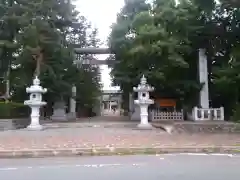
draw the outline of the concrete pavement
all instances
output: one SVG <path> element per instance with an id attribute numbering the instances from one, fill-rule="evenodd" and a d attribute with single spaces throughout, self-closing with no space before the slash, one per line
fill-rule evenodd
<path id="1" fill-rule="evenodd" d="M 240 152 L 240 134 L 224 134 L 226 133 L 218 134 L 168 134 L 160 130 L 143 131 L 141 130 L 126 128 L 108 128 L 98 127 L 94 128 L 59 128 L 47 129 L 43 131 L 30 131 L 24 130 L 0 132 L 0 158 L 36 157 L 57 156 L 65 156 L 106 155 L 129 154 L 148 154 L 186 152 L 202 152 L 235 153 Z"/>
<path id="2" fill-rule="evenodd" d="M 240 155 L 223 155 L 217 154 L 213 155 L 199 154 L 168 154 L 170 155 L 140 156 L 122 156 L 100 157 L 65 158 L 55 158 L 33 159 L 22 159 L 0 160 L 0 177 L 4 178 L 4 180 L 41 180 L 46 179 L 67 180 L 65 179 L 77 180 L 81 179 L 88 180 L 94 180 L 98 179 L 111 180 L 133 179 L 144 180 L 148 179 L 151 180 L 157 180 L 161 179 L 168 180 L 174 180 L 178 179 L 189 180 L 201 180 L 205 179 L 210 180 L 234 180 L 239 179 Z"/>

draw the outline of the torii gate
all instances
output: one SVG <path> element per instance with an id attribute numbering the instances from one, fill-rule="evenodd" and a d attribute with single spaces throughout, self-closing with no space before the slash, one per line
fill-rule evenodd
<path id="1" fill-rule="evenodd" d="M 80 60 L 80 59 L 79 55 L 84 54 L 113 54 L 109 48 L 97 48 L 93 47 L 85 48 L 78 48 L 78 45 L 73 45 L 74 47 L 74 51 L 76 55 L 76 60 Z M 91 64 L 102 65 L 115 63 L 115 61 L 113 60 L 89 60 L 92 62 L 88 64 Z"/>
<path id="2" fill-rule="evenodd" d="M 85 48 L 79 48 L 79 45 L 75 44 L 74 46 L 73 44 L 75 55 L 76 53 L 76 60 L 80 60 L 80 56 L 78 55 L 85 54 L 113 54 L 110 49 L 111 48 L 97 48 L 93 47 Z M 99 65 L 109 65 L 115 63 L 115 61 L 113 60 L 88 60 L 92 62 L 86 64 Z M 71 98 L 70 101 L 70 114 L 74 119 L 76 116 L 76 102 L 74 98 Z M 72 88 L 72 96 L 75 97 L 76 93 L 76 88 L 74 85 Z M 102 112 L 97 112 L 98 115 L 102 114 L 100 113 Z M 101 107 L 99 107 L 99 110 L 101 111 Z"/>

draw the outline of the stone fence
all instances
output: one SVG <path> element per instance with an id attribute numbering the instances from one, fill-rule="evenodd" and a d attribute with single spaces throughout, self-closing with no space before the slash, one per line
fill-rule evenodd
<path id="1" fill-rule="evenodd" d="M 194 107 L 193 111 L 192 115 L 193 113 L 193 118 L 195 121 L 204 120 L 202 121 L 209 120 L 218 120 L 223 121 L 224 119 L 224 109 L 223 107 L 217 108 L 202 108 Z"/>

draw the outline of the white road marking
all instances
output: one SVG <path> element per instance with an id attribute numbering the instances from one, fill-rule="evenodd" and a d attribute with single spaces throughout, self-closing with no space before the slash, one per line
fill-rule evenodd
<path id="1" fill-rule="evenodd" d="M 156 154 L 157 157 L 161 157 L 160 159 L 167 156 L 224 156 L 229 157 L 240 158 L 240 154 L 226 154 L 222 153 L 224 154 L 218 153 L 174 153 L 170 154 Z"/>
<path id="2" fill-rule="evenodd" d="M 224 156 L 233 157 L 235 155 L 231 154 L 223 154 L 215 153 L 210 155 L 217 156 Z"/>
<path id="3" fill-rule="evenodd" d="M 18 170 L 18 168 L 9 167 L 7 168 L 0 168 L 0 171 L 9 170 Z"/>
<path id="4" fill-rule="evenodd" d="M 63 165 L 65 164 L 59 165 L 54 165 L 38 166 L 30 166 L 26 167 L 22 166 L 16 167 L 6 167 L 0 168 L 0 171 L 10 171 L 24 169 L 41 169 L 58 168 L 73 168 L 77 167 L 92 168 L 99 168 L 106 167 L 123 166 L 129 165 L 132 166 L 143 166 L 144 164 L 135 163 L 129 164 L 119 164 L 115 163 L 117 164 L 76 164 L 70 165 L 72 164 L 68 165 L 69 164 Z"/>
<path id="5" fill-rule="evenodd" d="M 62 164 L 56 164 L 40 166 L 27 166 L 9 167 L 0 167 L 0 171 L 12 171 L 22 169 L 37 169 L 58 168 L 74 168 L 78 167 L 89 168 L 100 168 L 107 167 L 126 166 L 133 166 L 137 167 L 146 165 L 146 163 L 125 163 L 121 164 L 117 163 L 107 164 L 64 164 L 62 161 Z M 158 154 L 154 155 L 156 156 L 160 159 L 158 160 L 162 160 L 166 159 L 167 156 L 218 156 L 234 158 L 240 158 L 240 154 L 231 154 L 209 153 L 179 153 L 177 154 Z M 153 156 L 152 154 L 151 156 Z"/>
<path id="6" fill-rule="evenodd" d="M 198 156 L 206 156 L 210 154 L 202 153 L 180 153 L 181 155 L 185 155 Z"/>
<path id="7" fill-rule="evenodd" d="M 192 154 L 188 153 L 185 155 L 194 155 L 192 156 L 196 155 L 200 155 L 211 156 L 219 156 L 232 157 L 240 157 L 239 154 L 231 154 L 217 153 L 210 153 L 206 154 L 208 153 L 204 154 L 198 154 L 190 153 Z"/>

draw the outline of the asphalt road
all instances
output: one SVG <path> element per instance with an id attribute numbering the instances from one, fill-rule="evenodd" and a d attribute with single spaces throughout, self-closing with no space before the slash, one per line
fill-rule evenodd
<path id="1" fill-rule="evenodd" d="M 222 180 L 238 180 L 240 177 L 240 155 L 230 156 L 232 155 L 194 155 L 192 154 L 184 155 L 178 154 L 180 155 L 137 156 L 123 156 L 101 157 L 90 157 L 68 158 L 54 158 L 32 159 L 0 159 L 0 179 L 9 180 L 86 180 L 125 180 L 129 179 L 144 180 Z"/>

